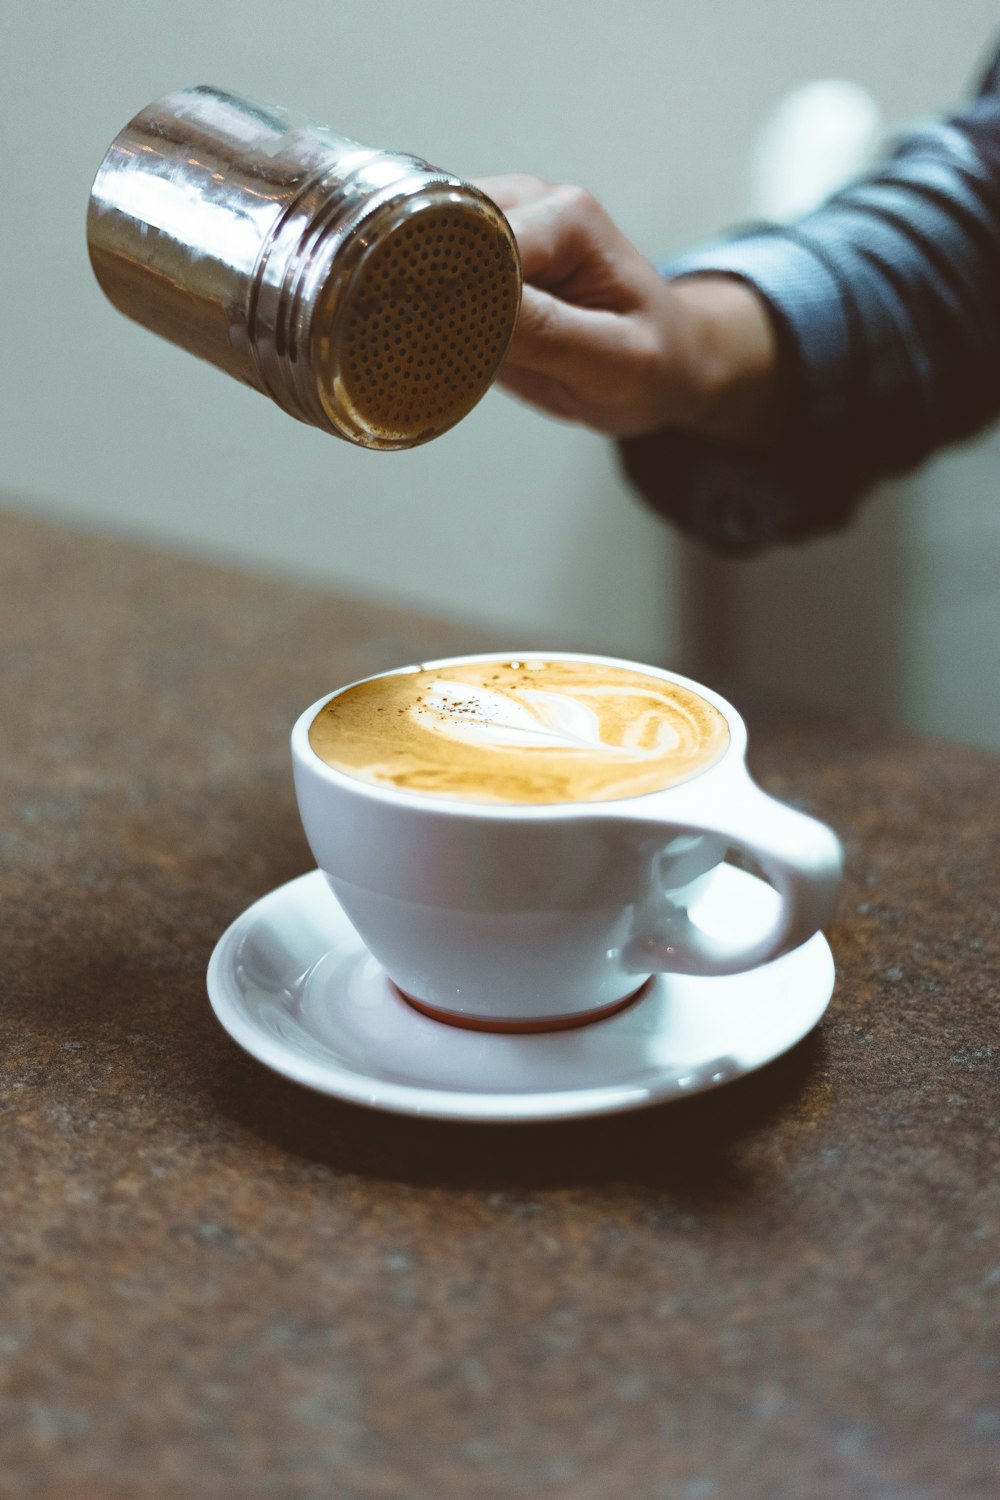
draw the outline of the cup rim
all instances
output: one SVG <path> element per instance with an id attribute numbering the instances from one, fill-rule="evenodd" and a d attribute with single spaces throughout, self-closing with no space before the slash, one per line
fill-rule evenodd
<path id="1" fill-rule="evenodd" d="M 748 735 L 743 717 L 725 697 L 696 680 L 678 672 L 647 663 L 599 653 L 534 649 L 465 653 L 408 664 L 365 675 L 341 685 L 319 698 L 298 716 L 291 733 L 292 758 L 313 776 L 342 792 L 382 804 L 440 816 L 526 822 L 569 818 L 622 815 L 649 806 L 651 799 L 671 799 L 716 774 L 744 764 Z M 428 792 L 412 792 L 367 781 L 338 770 L 319 756 L 310 743 L 308 731 L 315 717 L 329 701 L 361 683 L 384 677 L 469 663 L 522 659 L 589 662 L 624 668 L 672 682 L 700 696 L 722 714 L 729 730 L 729 744 L 717 761 L 690 776 L 667 787 L 629 797 L 558 803 L 514 803 L 477 801 Z"/>

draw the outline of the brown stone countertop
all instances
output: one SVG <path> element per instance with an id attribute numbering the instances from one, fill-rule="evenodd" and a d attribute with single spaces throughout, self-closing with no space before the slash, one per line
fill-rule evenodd
<path id="1" fill-rule="evenodd" d="M 563 1500 L 957 1500 L 995 1495 L 1000 1449 L 997 1034 L 1000 762 L 980 752 L 845 721 L 750 705 L 752 764 L 763 783 L 831 822 L 843 835 L 850 864 L 838 921 L 828 933 L 839 969 L 834 1001 L 819 1028 L 780 1062 L 710 1095 L 617 1118 L 543 1126 L 467 1127 L 386 1116 L 310 1094 L 252 1062 L 217 1025 L 205 994 L 206 961 L 220 932 L 249 902 L 311 865 L 291 793 L 286 733 L 299 710 L 338 682 L 413 659 L 504 644 L 456 626 L 9 515 L 0 517 L 0 780 L 0 1495 L 1 1499 L 471 1500 L 542 1495 Z"/>

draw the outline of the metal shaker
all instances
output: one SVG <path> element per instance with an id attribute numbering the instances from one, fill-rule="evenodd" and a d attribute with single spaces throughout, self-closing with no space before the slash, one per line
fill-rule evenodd
<path id="1" fill-rule="evenodd" d="M 516 241 L 501 211 L 479 190 L 413 156 L 365 147 L 310 124 L 207 86 L 168 94 L 139 113 L 111 145 L 91 190 L 87 241 L 93 269 L 107 297 L 124 314 L 262 392 L 295 418 L 371 449 L 401 449 L 428 441 L 461 420 L 490 386 L 513 332 L 522 288 Z"/>

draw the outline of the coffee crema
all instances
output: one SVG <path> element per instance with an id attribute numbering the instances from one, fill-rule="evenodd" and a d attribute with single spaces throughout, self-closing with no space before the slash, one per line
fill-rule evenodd
<path id="1" fill-rule="evenodd" d="M 701 696 L 675 683 L 629 668 L 595 661 L 529 657 L 461 661 L 452 665 L 413 668 L 363 681 L 336 694 L 316 715 L 308 732 L 313 751 L 334 769 L 369 783 L 406 791 L 491 803 L 544 804 L 614 800 L 648 794 L 689 779 L 718 761 L 730 744 L 726 718 Z"/>

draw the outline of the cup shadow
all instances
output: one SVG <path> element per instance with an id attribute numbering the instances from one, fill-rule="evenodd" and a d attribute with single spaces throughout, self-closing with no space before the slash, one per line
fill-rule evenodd
<path id="1" fill-rule="evenodd" d="M 552 1188 L 625 1182 L 690 1194 L 741 1196 L 760 1183 L 760 1164 L 756 1161 L 752 1181 L 739 1160 L 741 1146 L 796 1106 L 824 1059 L 824 1043 L 821 1028 L 756 1073 L 686 1099 L 621 1114 L 574 1121 L 504 1125 L 438 1121 L 392 1115 L 326 1098 L 270 1073 L 248 1058 L 233 1052 L 228 1069 L 215 1077 L 215 1105 L 242 1127 L 285 1152 L 333 1170 L 434 1188 Z"/>

